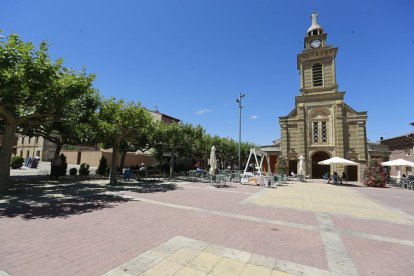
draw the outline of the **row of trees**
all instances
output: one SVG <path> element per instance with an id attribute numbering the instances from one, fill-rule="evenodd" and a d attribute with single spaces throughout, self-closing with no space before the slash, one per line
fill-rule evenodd
<path id="1" fill-rule="evenodd" d="M 42 136 L 56 144 L 55 158 L 59 155 L 63 144 L 101 145 L 105 148 L 113 148 L 110 184 L 116 184 L 117 165 L 122 168 L 127 151 L 146 151 L 153 147 L 156 156 L 161 159 L 165 153 L 171 153 L 170 171 L 172 175 L 175 157 L 188 157 L 206 160 L 213 145 L 217 148 L 218 159 L 233 164 L 238 158 L 238 144 L 230 139 L 207 135 L 202 127 L 180 123 L 166 124 L 154 121 L 150 113 L 138 103 L 114 99 L 116 98 L 104 99 L 93 86 L 95 74 L 88 74 L 85 70 L 75 71 L 65 67 L 62 59 L 52 60 L 48 51 L 48 44 L 42 41 L 37 50 L 32 43 L 22 41 L 16 34 L 0 38 L 0 129 L 3 133 L 3 142 L 0 148 L 0 192 L 9 190 L 10 162 L 16 133 L 32 136 Z M 243 158 L 247 158 L 248 148 L 255 146 L 244 142 L 241 146 Z M 118 154 L 121 154 L 121 164 L 117 164 Z"/>

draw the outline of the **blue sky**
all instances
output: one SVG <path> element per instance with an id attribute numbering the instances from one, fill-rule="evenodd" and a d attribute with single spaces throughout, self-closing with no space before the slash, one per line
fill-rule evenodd
<path id="1" fill-rule="evenodd" d="M 140 102 L 150 110 L 158 106 L 159 111 L 189 123 L 202 125 L 210 134 L 238 139 L 238 107 L 235 100 L 241 91 L 246 94 L 242 116 L 242 140 L 265 145 L 280 137 L 278 118 L 287 115 L 294 107 L 294 97 L 299 95 L 299 75 L 296 66 L 296 57 L 303 49 L 303 38 L 311 23 L 310 14 L 314 11 L 319 12 L 318 22 L 328 34 L 328 44 L 339 48 L 337 59 L 337 79 L 340 91 L 346 91 L 345 102 L 358 111 L 368 111 L 367 136 L 375 142 L 381 136 L 387 138 L 414 131 L 409 123 L 414 121 L 413 81 L 414 77 L 414 1 L 408 0 L 329 1 L 213 0 L 121 0 L 117 1 L 79 0 L 62 1 L 50 0 L 0 0 L 0 28 L 6 34 L 17 33 L 25 40 L 38 44 L 42 40 L 48 40 L 53 57 L 63 57 L 67 66 L 73 69 L 86 67 L 87 71 L 97 75 L 95 86 L 106 97 L 112 96 Z"/>

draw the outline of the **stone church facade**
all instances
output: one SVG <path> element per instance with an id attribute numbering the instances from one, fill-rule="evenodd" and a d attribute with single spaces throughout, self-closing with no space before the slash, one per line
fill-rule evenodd
<path id="1" fill-rule="evenodd" d="M 329 171 L 333 174 L 333 167 L 318 165 L 318 162 L 335 156 L 341 157 L 358 162 L 358 166 L 345 166 L 336 165 L 335 170 L 339 173 L 345 172 L 350 180 L 361 180 L 362 170 L 366 167 L 368 156 L 366 130 L 367 112 L 358 112 L 344 102 L 345 92 L 339 91 L 336 79 L 336 68 L 335 59 L 338 49 L 327 44 L 327 34 L 317 22 L 317 13 L 311 15 L 312 24 L 308 30 L 304 39 L 304 50 L 297 57 L 297 67 L 300 73 L 300 95 L 295 97 L 295 107 L 287 116 L 279 117 L 281 132 L 280 150 L 282 156 L 289 160 L 289 170 L 296 171 L 299 161 L 302 155 L 304 164 L 303 169 L 305 174 L 313 178 L 321 178 L 324 173 Z"/>

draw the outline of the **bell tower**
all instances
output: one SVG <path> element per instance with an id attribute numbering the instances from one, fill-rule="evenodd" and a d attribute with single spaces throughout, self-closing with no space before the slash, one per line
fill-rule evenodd
<path id="1" fill-rule="evenodd" d="M 349 179 L 357 180 L 361 176 L 368 157 L 366 131 L 367 111 L 359 112 L 353 109 L 344 102 L 345 92 L 339 91 L 336 79 L 336 65 L 335 60 L 338 49 L 327 44 L 327 35 L 322 26 L 318 24 L 317 19 L 318 14 L 314 12 L 311 16 L 312 22 L 306 33 L 304 40 L 304 48 L 297 56 L 297 65 L 300 75 L 300 93 L 295 98 L 295 108 L 286 116 L 279 117 L 281 133 L 280 147 L 282 156 L 289 160 L 289 169 L 295 171 L 300 160 L 302 171 L 313 178 L 321 178 L 323 174 L 332 168 L 322 166 L 317 162 L 336 156 L 355 161 L 360 165 L 344 167 L 337 166 L 336 170 L 345 172 Z"/>
<path id="2" fill-rule="evenodd" d="M 335 59 L 338 48 L 327 45 L 327 34 L 322 27 L 318 24 L 317 19 L 318 14 L 314 12 L 311 16 L 312 22 L 311 26 L 308 29 L 304 41 L 304 49 L 297 57 L 297 66 L 300 73 L 300 89 L 301 95 L 320 94 L 338 92 L 338 86 L 336 80 L 336 70 Z"/>

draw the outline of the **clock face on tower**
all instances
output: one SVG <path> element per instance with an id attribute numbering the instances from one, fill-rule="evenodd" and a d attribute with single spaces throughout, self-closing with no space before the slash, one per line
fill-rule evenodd
<path id="1" fill-rule="evenodd" d="M 313 48 L 317 48 L 321 46 L 321 41 L 317 39 L 316 39 L 310 42 L 312 43 L 309 45 Z"/>

